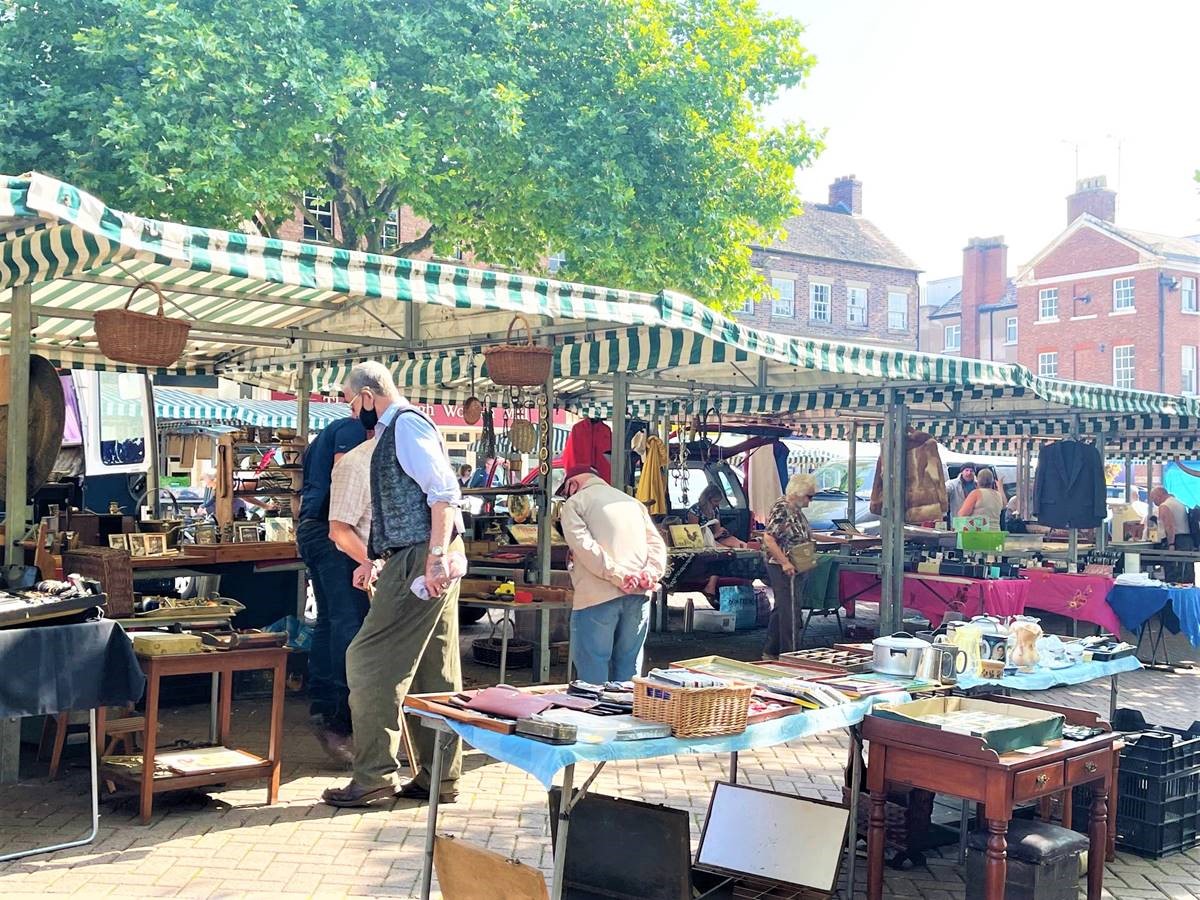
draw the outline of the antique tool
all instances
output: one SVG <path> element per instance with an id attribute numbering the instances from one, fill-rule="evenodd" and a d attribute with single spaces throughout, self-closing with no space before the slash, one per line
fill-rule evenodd
<path id="1" fill-rule="evenodd" d="M 464 404 L 462 416 L 464 421 L 467 425 L 474 426 L 480 422 L 483 412 L 483 404 L 476 394 L 475 385 L 475 356 L 473 350 L 470 350 L 470 395 Z"/>

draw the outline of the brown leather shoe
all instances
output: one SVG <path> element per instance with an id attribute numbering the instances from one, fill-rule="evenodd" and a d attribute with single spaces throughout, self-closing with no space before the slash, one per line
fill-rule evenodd
<path id="1" fill-rule="evenodd" d="M 341 788 L 329 788 L 324 791 L 321 800 L 328 805 L 340 808 L 354 808 L 365 807 L 376 801 L 384 799 L 390 799 L 397 795 L 396 789 L 391 785 L 370 789 L 361 786 L 353 781 Z"/>
<path id="2" fill-rule="evenodd" d="M 315 719 L 310 722 L 310 727 L 319 744 L 329 757 L 341 767 L 348 768 L 353 765 L 354 757 L 353 740 L 352 736 L 339 733 L 329 728 L 321 720 Z"/>
<path id="3" fill-rule="evenodd" d="M 414 780 L 410 779 L 395 792 L 396 799 L 407 800 L 414 800 L 418 802 L 428 802 L 430 795 L 429 789 L 420 785 Z M 444 788 L 439 792 L 439 803 L 455 803 L 458 798 L 458 791 L 456 787 Z"/>

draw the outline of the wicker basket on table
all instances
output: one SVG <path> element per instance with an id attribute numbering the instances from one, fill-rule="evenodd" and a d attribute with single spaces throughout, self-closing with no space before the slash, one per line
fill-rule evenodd
<path id="1" fill-rule="evenodd" d="M 165 296 L 158 286 L 150 282 L 139 282 L 132 290 L 123 308 L 98 310 L 94 316 L 95 332 L 101 352 L 111 360 L 147 366 L 166 367 L 175 364 L 183 353 L 190 329 L 190 322 L 165 317 Z M 144 288 L 154 291 L 158 298 L 158 312 L 154 315 L 131 311 L 129 307 L 135 295 Z"/>
<path id="2" fill-rule="evenodd" d="M 505 343 L 484 349 L 488 376 L 493 383 L 500 386 L 527 387 L 543 385 L 550 374 L 554 348 L 534 345 L 532 325 L 525 316 L 517 314 L 509 324 Z M 512 344 L 512 330 L 520 322 L 528 333 L 525 344 Z"/>
<path id="3" fill-rule="evenodd" d="M 669 724 L 675 737 L 693 737 L 737 734 L 745 731 L 753 685 L 734 683 L 724 686 L 691 688 L 664 684 L 635 676 L 633 680 L 635 686 L 633 715 L 641 719 Z"/>

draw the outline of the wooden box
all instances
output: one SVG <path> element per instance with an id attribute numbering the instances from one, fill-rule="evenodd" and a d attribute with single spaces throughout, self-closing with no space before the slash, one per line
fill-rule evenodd
<path id="1" fill-rule="evenodd" d="M 1062 738 L 1064 715 L 1025 706 L 957 697 L 940 697 L 897 704 L 882 704 L 872 709 L 871 715 L 959 734 L 969 734 L 982 738 L 989 748 L 1000 754 L 1039 745 Z"/>
<path id="2" fill-rule="evenodd" d="M 107 596 L 106 610 L 109 618 L 131 618 L 134 613 L 134 597 L 131 559 L 128 551 L 107 547 L 83 547 L 65 552 L 63 556 L 63 576 L 76 573 L 99 582 L 103 593 Z"/>

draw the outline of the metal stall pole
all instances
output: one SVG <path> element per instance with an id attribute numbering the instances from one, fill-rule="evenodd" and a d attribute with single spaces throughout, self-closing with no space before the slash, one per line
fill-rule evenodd
<path id="1" fill-rule="evenodd" d="M 552 368 L 543 386 L 544 407 L 539 416 L 538 445 L 539 489 L 538 540 L 538 562 L 539 582 L 543 585 L 551 585 L 551 551 L 552 541 L 551 500 L 553 471 L 552 458 L 554 375 Z M 550 680 L 550 610 L 542 608 L 536 615 L 535 628 L 537 635 L 534 648 L 536 681 L 544 683 Z M 570 665 L 568 661 L 567 680 L 571 679 Z"/>
<path id="2" fill-rule="evenodd" d="M 858 424 L 857 420 L 851 420 L 848 441 L 848 460 L 847 497 L 847 517 L 853 525 L 857 519 L 857 440 Z"/>
<path id="3" fill-rule="evenodd" d="M 297 435 L 302 448 L 307 449 L 310 435 L 309 420 L 312 363 L 308 361 L 309 340 L 302 340 L 300 344 L 302 357 L 298 373 L 297 398 Z M 308 572 L 306 568 L 296 573 L 297 588 L 296 613 L 298 621 L 303 623 L 307 601 Z M 216 676 L 213 675 L 214 691 L 216 687 Z M 214 692 L 213 709 L 216 705 Z M 215 712 L 214 713 L 214 735 L 215 733 Z"/>
<path id="4" fill-rule="evenodd" d="M 27 479 L 13 473 L 26 473 L 28 456 L 29 388 L 30 348 L 32 327 L 31 290 L 30 285 L 18 285 L 12 289 L 9 342 L 9 381 L 8 426 L 6 440 L 7 479 L 5 496 L 6 528 L 5 563 L 11 565 L 24 564 L 24 551 L 20 544 L 28 526 L 27 511 Z"/>
<path id="5" fill-rule="evenodd" d="M 16 285 L 11 292 L 9 347 L 9 398 L 6 443 L 7 477 L 5 497 L 5 564 L 24 564 L 24 550 L 20 544 L 27 527 L 27 479 L 23 476 L 27 469 L 28 446 L 30 345 L 33 323 L 30 285 Z M 20 737 L 20 719 L 0 719 L 0 783 L 15 783 L 19 776 Z"/>
<path id="6" fill-rule="evenodd" d="M 1108 541 L 1107 528 L 1103 522 L 1096 531 L 1096 549 L 1101 552 L 1107 551 Z M 1105 470 L 1106 456 L 1106 444 L 1104 434 L 1099 434 L 1095 443 L 1101 459 L 1102 469 L 1102 474 Z M 1106 494 L 1107 492 L 1107 482 L 1106 484 Z"/>
<path id="7" fill-rule="evenodd" d="M 612 382 L 613 395 L 612 422 L 611 484 L 620 490 L 625 491 L 629 448 L 627 430 L 628 392 L 628 373 L 615 373 Z"/>
<path id="8" fill-rule="evenodd" d="M 1132 485 L 1133 469 L 1132 460 L 1127 457 L 1124 462 L 1124 468 L 1125 494 L 1124 499 L 1126 503 L 1130 503 L 1132 499 Z"/>
<path id="9" fill-rule="evenodd" d="M 880 635 L 889 634 L 900 630 L 902 620 L 904 564 L 904 519 L 905 441 L 906 409 L 899 401 L 897 392 L 893 389 L 889 393 L 885 422 L 885 445 L 887 453 L 883 517 L 881 524 L 883 539 L 882 578 L 880 608 Z"/>
<path id="10" fill-rule="evenodd" d="M 1078 571 L 1078 529 L 1073 527 L 1068 529 L 1068 571 L 1073 573 Z M 1080 420 L 1078 414 L 1073 417 L 1070 436 L 1075 441 L 1080 441 Z M 1073 620 L 1072 634 L 1074 637 L 1077 626 L 1077 620 Z"/>

